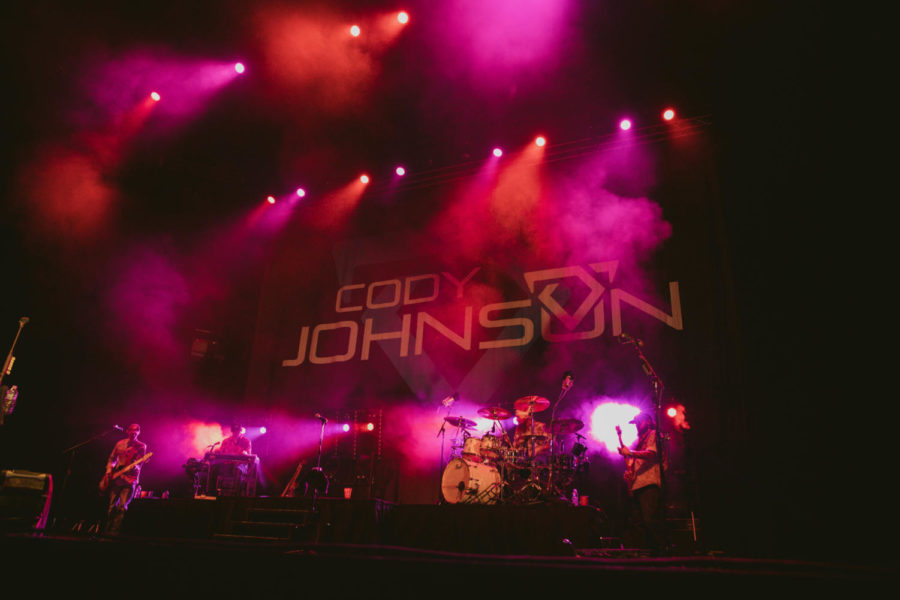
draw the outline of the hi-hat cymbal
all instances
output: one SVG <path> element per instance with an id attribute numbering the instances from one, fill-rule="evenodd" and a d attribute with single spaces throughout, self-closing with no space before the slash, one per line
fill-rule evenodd
<path id="1" fill-rule="evenodd" d="M 463 417 L 445 417 L 443 420 L 453 426 L 465 429 L 472 429 L 476 427 L 477 423 L 474 421 L 467 419 Z"/>
<path id="2" fill-rule="evenodd" d="M 550 401 L 545 398 L 534 395 L 530 396 L 527 396 L 520 398 L 514 402 L 515 409 L 520 411 L 527 412 L 531 410 L 534 412 L 539 412 L 547 409 L 550 405 Z"/>
<path id="3" fill-rule="evenodd" d="M 584 423 L 578 419 L 572 418 L 567 419 L 559 419 L 550 424 L 550 432 L 557 435 L 565 435 L 577 432 L 584 427 Z"/>
<path id="4" fill-rule="evenodd" d="M 493 420 L 503 420 L 512 416 L 512 412 L 502 407 L 496 406 L 486 407 L 482 408 L 477 411 L 480 416 Z"/>

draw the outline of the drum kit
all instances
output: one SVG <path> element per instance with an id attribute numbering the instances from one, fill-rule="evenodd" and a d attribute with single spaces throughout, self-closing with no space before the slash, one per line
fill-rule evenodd
<path id="1" fill-rule="evenodd" d="M 476 422 L 461 416 L 444 418 L 445 424 L 457 428 L 451 444 L 451 459 L 442 471 L 441 490 L 443 500 L 450 504 L 463 503 L 489 504 L 506 503 L 533 503 L 556 497 L 566 497 L 576 473 L 586 464 L 586 447 L 577 441 L 570 450 L 566 450 L 568 437 L 582 429 L 584 425 L 580 420 L 571 418 L 552 421 L 548 426 L 535 427 L 534 413 L 543 411 L 550 407 L 550 401 L 540 396 L 526 396 L 514 401 L 515 411 L 526 414 L 530 420 L 530 428 L 525 435 L 516 435 L 514 444 L 500 422 L 513 416 L 513 412 L 500 406 L 491 406 L 478 409 L 478 415 L 493 422 L 491 430 L 479 438 L 469 432 L 476 428 Z"/>

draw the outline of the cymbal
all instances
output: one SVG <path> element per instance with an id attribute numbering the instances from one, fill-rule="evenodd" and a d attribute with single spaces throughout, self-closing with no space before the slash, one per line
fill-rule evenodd
<path id="1" fill-rule="evenodd" d="M 453 426 L 465 429 L 471 429 L 476 427 L 476 422 L 462 417 L 445 417 L 443 420 Z"/>
<path id="2" fill-rule="evenodd" d="M 561 435 L 565 435 L 577 432 L 584 427 L 584 423 L 578 419 L 572 418 L 567 419 L 559 419 L 550 424 L 550 431 L 554 434 Z"/>
<path id="3" fill-rule="evenodd" d="M 534 395 L 530 396 L 527 396 L 520 398 L 514 402 L 515 409 L 524 412 L 528 412 L 530 407 L 533 412 L 539 412 L 547 409 L 550 405 L 550 401 L 545 398 Z"/>
<path id="4" fill-rule="evenodd" d="M 507 409 L 497 406 L 493 406 L 491 407 L 486 407 L 482 408 L 477 411 L 480 416 L 493 420 L 503 420 L 512 416 L 512 412 Z"/>

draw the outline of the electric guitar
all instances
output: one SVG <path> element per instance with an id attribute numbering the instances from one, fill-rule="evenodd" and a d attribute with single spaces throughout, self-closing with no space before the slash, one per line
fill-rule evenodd
<path id="1" fill-rule="evenodd" d="M 630 487 L 636 476 L 635 471 L 635 459 L 624 455 L 626 470 L 623 476 L 628 487 Z M 620 448 L 624 448 L 625 445 L 622 439 L 622 432 L 620 426 L 616 425 L 615 429 L 619 440 Z"/>
<path id="2" fill-rule="evenodd" d="M 131 463 L 110 473 L 106 473 L 100 481 L 98 487 L 100 492 L 103 493 L 107 491 L 111 482 L 137 465 L 142 463 L 150 458 L 154 453 L 149 452 Z"/>

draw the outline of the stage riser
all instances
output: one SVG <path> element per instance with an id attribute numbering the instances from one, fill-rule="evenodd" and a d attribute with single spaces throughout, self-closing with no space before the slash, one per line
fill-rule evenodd
<path id="1" fill-rule="evenodd" d="M 203 539 L 244 536 L 289 541 L 346 544 L 379 544 L 453 552 L 485 554 L 573 555 L 576 548 L 600 548 L 609 529 L 600 512 L 588 507 L 577 507 L 565 504 L 520 506 L 458 505 L 395 505 L 379 500 L 350 500 L 326 498 L 317 500 L 317 515 L 310 513 L 310 499 L 256 498 L 220 498 L 215 500 L 154 499 L 135 502 L 127 514 L 122 534 L 137 537 Z"/>

